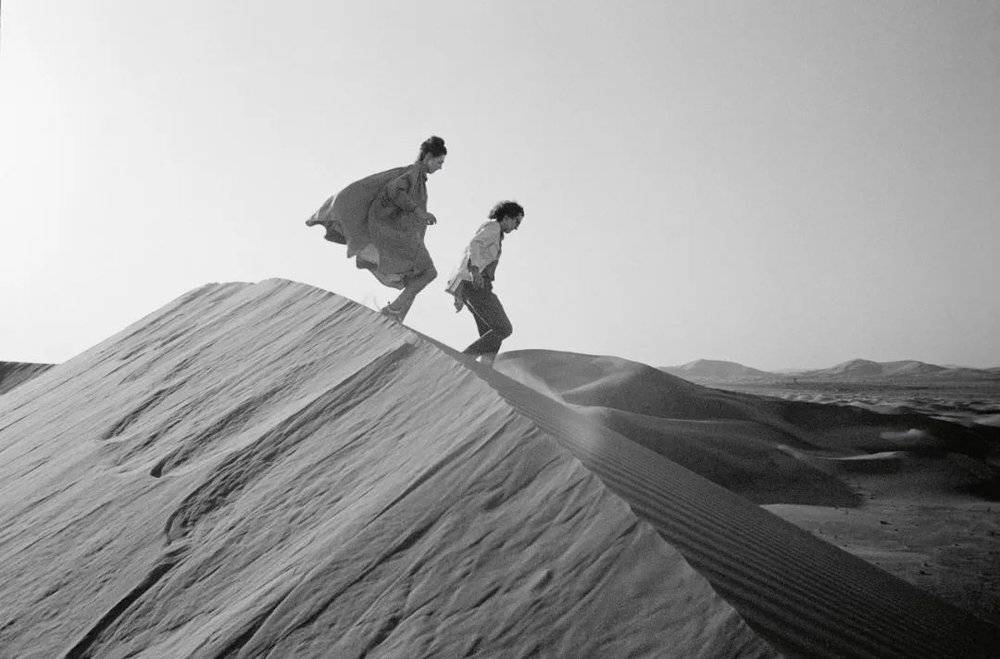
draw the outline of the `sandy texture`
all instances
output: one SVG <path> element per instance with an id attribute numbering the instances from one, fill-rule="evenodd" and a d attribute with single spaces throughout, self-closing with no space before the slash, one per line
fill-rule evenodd
<path id="1" fill-rule="evenodd" d="M 989 621 L 1000 626 L 1000 428 L 1000 384 L 988 382 L 915 383 L 911 381 L 904 384 L 872 383 L 802 383 L 779 385 L 721 385 L 739 391 L 785 399 L 789 401 L 823 403 L 829 407 L 845 406 L 879 413 L 855 434 L 857 451 L 824 452 L 785 450 L 842 482 L 858 495 L 857 506 L 829 508 L 819 505 L 774 505 L 769 509 L 834 544 Z M 812 503 L 787 499 L 783 503 Z"/>
<path id="2" fill-rule="evenodd" d="M 567 450 L 566 438 L 551 435 L 567 410 L 534 393 L 536 418 L 513 405 L 479 374 L 433 343 L 355 303 L 307 286 L 272 279 L 260 284 L 211 285 L 195 290 L 81 355 L 22 385 L 0 399 L 0 653 L 4 656 L 248 656 L 418 657 L 423 656 L 771 656 L 774 652 L 659 533 Z M 737 532 L 691 510 L 681 511 L 690 530 L 721 542 Z M 726 555 L 724 561 L 739 571 L 747 556 Z"/>
<path id="3" fill-rule="evenodd" d="M 0 361 L 0 396 L 19 385 L 44 372 L 54 365 L 49 364 L 33 363 L 7 362 Z"/>
<path id="4" fill-rule="evenodd" d="M 996 601 L 1000 601 L 996 506 L 989 501 L 996 486 L 996 443 L 992 428 L 969 428 L 914 413 L 887 415 L 854 408 L 761 398 L 704 388 L 626 360 L 548 351 L 520 351 L 508 354 L 497 367 L 556 400 L 566 402 L 591 419 L 614 428 L 661 455 L 668 456 L 724 486 L 770 502 L 802 500 L 804 494 L 817 498 L 814 505 L 773 505 L 768 508 L 850 552 L 987 619 L 995 621 Z M 801 584 L 804 593 L 852 581 L 848 568 L 827 555 L 814 560 L 830 561 L 827 572 L 813 575 L 811 585 Z M 661 527 L 662 535 L 676 544 L 702 572 L 711 575 L 717 555 L 698 556 L 687 548 L 674 523 Z M 762 602 L 740 602 L 740 594 L 730 595 L 723 578 L 715 576 L 712 584 L 734 602 L 750 623 L 761 628 Z M 767 523 L 768 533 L 796 557 L 797 568 L 816 548 L 797 546 L 799 541 Z M 976 649 L 988 655 L 998 648 L 995 628 Z M 807 474 L 817 487 L 806 491 L 784 488 Z M 800 467 L 795 468 L 769 457 L 769 451 L 781 452 Z M 792 598 L 794 614 L 803 615 L 810 607 Z M 677 476 L 664 474 L 667 489 L 675 487 Z M 856 497 L 849 505 L 840 499 L 845 489 Z M 734 532 L 742 520 L 724 522 Z M 885 599 L 883 613 L 898 605 Z M 754 566 L 780 573 L 780 566 Z M 675 510 L 675 506 L 660 506 L 659 512 Z M 622 390 L 637 392 L 635 396 L 622 396 Z M 755 486 L 746 479 L 763 481 Z"/>
<path id="5" fill-rule="evenodd" d="M 258 284 L 209 285 L 184 296 L 87 352 L 0 397 L 0 647 L 7 656 L 507 656 L 771 656 L 778 650 L 797 656 L 944 657 L 992 656 L 1000 632 L 653 451 L 652 435 L 637 442 L 603 424 L 610 411 L 638 427 L 652 419 L 679 419 L 690 426 L 680 456 L 713 437 L 699 423 L 758 440 L 744 457 L 737 451 L 718 477 L 767 478 L 755 468 L 739 466 L 761 454 L 788 468 L 790 483 L 826 476 L 831 487 L 842 482 L 822 462 L 839 459 L 834 449 L 868 437 L 854 422 L 870 412 L 803 404 L 707 390 L 676 379 L 648 381 L 645 370 L 585 356 L 548 360 L 541 351 L 499 362 L 499 372 L 465 361 L 456 352 L 335 295 L 293 282 L 272 280 Z M 895 447 L 926 444 L 928 435 L 896 430 Z M 727 453 L 726 440 L 699 453 L 702 464 Z M 956 435 L 955 448 L 973 441 Z"/>
<path id="6" fill-rule="evenodd" d="M 988 489 L 983 486 L 986 475 L 981 464 L 960 454 L 915 454 L 909 451 L 886 451 L 855 459 L 823 460 L 819 464 L 856 489 L 863 496 L 860 506 L 835 508 L 789 505 L 768 506 L 770 510 L 852 553 L 983 618 L 1000 626 L 1000 503 L 997 499 L 995 483 Z"/>

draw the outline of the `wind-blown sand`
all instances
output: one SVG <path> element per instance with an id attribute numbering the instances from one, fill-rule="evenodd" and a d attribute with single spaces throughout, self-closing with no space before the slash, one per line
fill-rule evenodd
<path id="1" fill-rule="evenodd" d="M 257 284 L 210 285 L 193 291 L 90 350 L 7 393 L 0 401 L 0 646 L 8 656 L 474 656 L 770 656 L 776 649 L 808 656 L 990 656 L 1000 631 L 812 535 L 562 403 L 504 375 L 463 362 L 453 351 L 336 295 L 292 282 L 271 280 Z M 801 451 L 800 427 L 751 399 L 704 399 L 692 388 L 670 408 L 688 421 L 710 420 L 717 409 L 731 410 L 737 429 L 764 427 Z M 787 466 L 802 461 L 761 441 L 753 450 Z M 793 483 L 824 472 L 805 464 L 787 470 Z M 640 402 L 631 414 L 649 412 L 639 390 L 621 399 Z M 602 400 L 604 387 L 582 385 L 579 394 Z"/>

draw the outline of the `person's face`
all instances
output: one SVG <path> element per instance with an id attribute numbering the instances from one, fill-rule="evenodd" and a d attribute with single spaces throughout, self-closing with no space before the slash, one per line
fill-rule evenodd
<path id="1" fill-rule="evenodd" d="M 523 218 L 523 213 L 516 216 L 505 216 L 501 222 L 501 227 L 504 233 L 510 233 L 518 228 Z"/>
<path id="2" fill-rule="evenodd" d="M 434 156 L 427 155 L 424 160 L 424 163 L 428 173 L 434 173 L 442 168 L 445 160 L 446 155 Z"/>

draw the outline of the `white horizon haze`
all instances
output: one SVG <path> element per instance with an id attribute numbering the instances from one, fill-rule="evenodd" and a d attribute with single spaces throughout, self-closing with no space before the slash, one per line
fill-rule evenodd
<path id="1" fill-rule="evenodd" d="M 954 2 L 498 2 L 358 3 L 260 0 L 193 2 L 31 0 L 0 7 L 0 361 L 63 362 L 180 295 L 205 283 L 286 278 L 314 285 L 376 307 L 395 296 L 304 222 L 329 195 L 365 175 L 411 162 L 425 137 L 440 134 L 450 150 L 444 168 L 428 179 L 429 207 L 439 221 L 427 231 L 427 243 L 440 275 L 419 297 L 406 324 L 459 349 L 473 340 L 476 327 L 467 313 L 456 314 L 443 287 L 464 246 L 496 200 L 511 198 L 526 206 L 525 223 L 505 240 L 496 286 L 515 329 L 504 350 L 538 348 L 620 356 L 654 366 L 680 365 L 699 358 L 727 360 L 769 371 L 824 368 L 858 357 L 882 362 L 906 359 L 983 368 L 1000 366 L 1000 3 Z"/>

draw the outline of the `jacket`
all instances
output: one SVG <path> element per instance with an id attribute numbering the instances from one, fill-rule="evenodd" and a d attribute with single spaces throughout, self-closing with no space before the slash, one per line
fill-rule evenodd
<path id="1" fill-rule="evenodd" d="M 326 240 L 347 245 L 347 257 L 355 257 L 357 267 L 370 270 L 382 284 L 395 288 L 403 288 L 409 276 L 424 271 L 433 264 L 424 244 L 426 224 L 415 216 L 416 210 L 427 210 L 426 175 L 417 164 L 381 172 L 355 182 L 327 200 L 319 210 L 307 221 L 307 225 L 320 224 L 326 228 Z"/>

